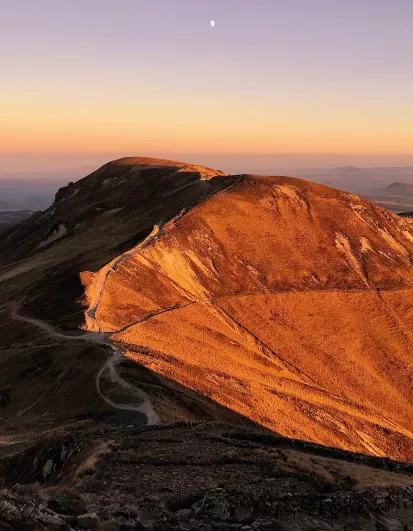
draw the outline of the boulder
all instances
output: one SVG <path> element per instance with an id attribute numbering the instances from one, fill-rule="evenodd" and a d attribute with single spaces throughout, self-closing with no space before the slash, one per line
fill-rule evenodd
<path id="1" fill-rule="evenodd" d="M 62 489 L 52 494 L 49 500 L 48 505 L 52 510 L 61 514 L 72 515 L 78 516 L 78 515 L 87 513 L 87 507 L 80 495 L 76 493 L 69 490 Z"/>
<path id="2" fill-rule="evenodd" d="M 56 530 L 60 530 L 65 524 L 64 520 L 57 516 L 47 515 L 43 515 L 39 520 L 46 528 L 47 529 L 52 531 Z"/>
<path id="3" fill-rule="evenodd" d="M 99 525 L 99 519 L 97 514 L 95 513 L 87 513 L 80 515 L 77 518 L 78 526 L 84 529 L 97 529 Z"/>
<path id="4" fill-rule="evenodd" d="M 251 512 L 250 508 L 243 506 L 239 506 L 234 509 L 233 515 L 236 520 L 240 520 L 241 521 L 246 519 L 250 517 L 251 516 Z"/>
<path id="5" fill-rule="evenodd" d="M 21 513 L 14 504 L 11 503 L 7 501 L 4 501 L 1 508 L 1 516 L 7 521 L 17 520 L 21 519 Z"/>

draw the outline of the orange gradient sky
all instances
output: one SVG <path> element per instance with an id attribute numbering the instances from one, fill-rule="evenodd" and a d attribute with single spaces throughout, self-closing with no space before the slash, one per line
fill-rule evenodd
<path id="1" fill-rule="evenodd" d="M 277 98 L 272 94 L 256 97 L 253 90 L 244 89 L 242 94 L 220 94 L 219 87 L 192 92 L 191 88 L 163 97 L 148 84 L 142 86 L 138 97 L 117 85 L 107 86 L 94 96 L 92 88 L 87 87 L 80 93 L 72 92 L 71 88 L 55 82 L 52 92 L 45 93 L 33 87 L 29 94 L 26 85 L 3 87 L 3 92 L 8 88 L 7 100 L 9 104 L 2 112 L 2 129 L 0 133 L 0 143 L 3 151 L 50 152 L 119 151 L 134 152 L 138 147 L 141 153 L 157 150 L 171 151 L 231 153 L 241 152 L 323 153 L 408 153 L 412 151 L 413 129 L 413 111 L 408 108 L 411 95 L 401 93 L 391 106 L 385 104 L 385 94 L 371 94 L 368 90 L 355 92 L 355 86 L 312 86 L 312 92 L 302 93 L 302 86 L 283 86 L 277 92 Z"/>
<path id="2" fill-rule="evenodd" d="M 407 20 L 413 20 L 412 1 L 363 0 L 341 3 L 322 0 L 281 2 L 214 0 L 208 2 L 152 0 L 114 2 L 107 0 L 74 1 L 65 3 L 48 0 L 1 0 L 0 39 L 2 62 L 0 148 L 1 153 L 92 153 L 117 152 L 126 154 L 171 153 L 227 153 L 328 154 L 413 155 L 413 52 L 413 36 Z M 210 18 L 217 20 L 214 29 L 209 26 Z"/>

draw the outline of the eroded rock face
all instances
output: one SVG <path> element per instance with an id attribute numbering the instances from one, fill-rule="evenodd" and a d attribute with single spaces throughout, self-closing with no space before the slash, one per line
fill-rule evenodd
<path id="1" fill-rule="evenodd" d="M 413 419 L 410 360 L 412 350 L 413 232 L 406 221 L 356 196 L 293 178 L 243 176 L 230 187 L 198 205 L 175 222 L 160 226 L 154 237 L 130 250 L 98 273 L 82 275 L 87 297 L 87 325 L 90 329 L 113 332 L 112 339 L 128 349 L 127 356 L 153 371 L 203 395 L 240 414 L 283 435 L 357 451 L 406 459 L 413 457 Z M 157 404 L 165 419 L 169 418 L 166 404 Z"/>

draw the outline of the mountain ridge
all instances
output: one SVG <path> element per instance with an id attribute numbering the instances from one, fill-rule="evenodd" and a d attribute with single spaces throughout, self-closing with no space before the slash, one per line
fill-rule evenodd
<path id="1" fill-rule="evenodd" d="M 21 312 L 66 329 L 82 327 L 109 335 L 111 343 L 125 351 L 123 364 L 151 374 L 170 390 L 174 385 L 201 398 L 283 435 L 350 450 L 405 459 L 412 455 L 412 445 L 408 350 L 412 348 L 410 299 L 413 280 L 411 268 L 413 237 L 410 223 L 357 196 L 296 178 L 242 175 L 230 176 L 197 166 L 143 158 L 128 158 L 109 163 L 79 182 L 60 190 L 51 208 L 5 233 L 7 251 L 0 274 L 0 290 L 10 302 L 24 295 Z M 143 379 L 143 386 L 163 422 L 192 417 L 191 405 L 179 405 Z M 104 346 L 92 346 L 100 357 Z M 105 373 L 102 384 L 109 386 Z"/>

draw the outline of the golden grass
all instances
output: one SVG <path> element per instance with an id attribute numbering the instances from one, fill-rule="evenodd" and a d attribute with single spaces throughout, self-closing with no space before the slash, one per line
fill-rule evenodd
<path id="1" fill-rule="evenodd" d="M 106 330 L 125 330 L 112 336 L 118 341 L 131 345 L 128 356 L 155 372 L 181 384 L 252 420 L 281 434 L 350 450 L 402 459 L 413 459 L 413 415 L 411 390 L 413 337 L 410 331 L 413 317 L 412 291 L 413 279 L 411 227 L 407 222 L 355 196 L 296 179 L 250 177 L 194 208 L 156 241 L 125 259 L 117 270 L 108 276 L 96 317 Z"/>

